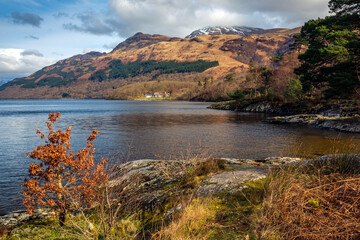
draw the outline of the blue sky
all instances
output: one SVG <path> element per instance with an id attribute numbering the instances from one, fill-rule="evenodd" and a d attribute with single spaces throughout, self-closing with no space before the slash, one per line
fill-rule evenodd
<path id="1" fill-rule="evenodd" d="M 26 76 L 61 59 L 93 50 L 98 51 L 110 51 L 120 42 L 140 31 L 146 33 L 183 37 L 187 35 L 196 29 L 208 26 L 232 25 L 266 28 L 282 27 L 289 28 L 300 26 L 307 20 L 328 15 L 327 0 L 265 0 L 261 1 L 245 0 L 101 0 L 0 0 L 0 31 L 2 35 L 0 39 L 0 80 L 9 80 L 15 77 Z"/>

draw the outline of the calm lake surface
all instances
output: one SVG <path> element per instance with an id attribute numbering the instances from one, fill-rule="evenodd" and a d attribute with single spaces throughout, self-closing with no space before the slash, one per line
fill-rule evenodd
<path id="1" fill-rule="evenodd" d="M 198 154 L 209 156 L 258 159 L 273 156 L 288 156 L 305 155 L 309 157 L 332 153 L 337 149 L 340 153 L 350 146 L 360 146 L 360 135 L 318 129 L 306 126 L 292 125 L 273 125 L 262 122 L 268 116 L 261 114 L 236 113 L 228 111 L 211 110 L 206 108 L 210 103 L 117 101 L 95 100 L 0 100 L 0 215 L 13 210 L 20 208 L 20 185 L 27 174 L 27 168 L 31 160 L 24 155 L 43 142 L 35 133 L 37 129 L 47 132 L 45 122 L 50 112 L 61 112 L 62 116 L 55 129 L 60 128 L 64 130 L 68 125 L 72 125 L 72 138 L 73 152 L 85 146 L 86 140 L 92 129 L 99 129 L 99 134 L 95 143 L 97 159 L 105 156 L 115 161 L 122 161 L 147 158 L 156 159 L 170 159 Z"/>

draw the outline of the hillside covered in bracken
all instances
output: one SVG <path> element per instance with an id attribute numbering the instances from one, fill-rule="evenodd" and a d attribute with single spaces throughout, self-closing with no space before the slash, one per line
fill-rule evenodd
<path id="1" fill-rule="evenodd" d="M 178 38 L 138 33 L 117 45 L 110 53 L 91 52 L 83 55 L 76 55 L 70 58 L 59 61 L 55 64 L 44 68 L 27 77 L 15 79 L 0 87 L 0 98 L 96 98 L 129 99 L 143 98 L 146 93 L 163 92 L 169 92 L 172 99 L 178 99 L 215 100 L 228 98 L 227 93 L 235 90 L 240 84 L 251 88 L 259 84 L 256 80 L 250 81 L 245 77 L 250 65 L 266 67 L 270 69 L 280 69 L 277 74 L 286 74 L 281 79 L 275 80 L 276 91 L 284 91 L 293 73 L 293 68 L 297 63 L 297 52 L 292 52 L 291 46 L 294 42 L 293 34 L 299 33 L 300 28 L 294 29 L 274 29 L 246 36 L 224 34 L 218 35 L 201 35 L 191 38 Z M 286 65 L 281 63 L 286 61 Z"/>

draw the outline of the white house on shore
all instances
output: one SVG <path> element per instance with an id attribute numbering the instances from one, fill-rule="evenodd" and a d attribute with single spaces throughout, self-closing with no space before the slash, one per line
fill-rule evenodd
<path id="1" fill-rule="evenodd" d="M 157 92 L 155 92 L 154 95 L 155 98 L 162 98 L 163 96 L 161 93 Z"/>
<path id="2" fill-rule="evenodd" d="M 145 94 L 145 98 L 159 98 L 170 97 L 170 93 L 166 92 L 162 93 L 158 92 L 156 92 L 152 94 Z"/>

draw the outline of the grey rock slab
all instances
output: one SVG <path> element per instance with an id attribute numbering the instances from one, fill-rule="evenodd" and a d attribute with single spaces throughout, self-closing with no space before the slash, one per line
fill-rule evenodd
<path id="1" fill-rule="evenodd" d="M 359 116 L 347 117 L 330 117 L 318 114 L 298 114 L 300 115 L 284 116 L 280 116 L 267 119 L 266 121 L 270 123 L 293 123 L 300 124 L 309 125 L 321 128 L 336 130 L 340 131 L 356 133 L 360 133 L 360 120 Z"/>
<path id="2" fill-rule="evenodd" d="M 266 177 L 267 169 L 263 168 L 253 168 L 251 169 L 239 169 L 231 171 L 227 171 L 217 174 L 213 175 L 204 181 L 196 192 L 196 194 L 204 196 L 212 195 L 217 194 L 223 192 L 234 192 L 239 191 L 243 188 L 242 184 L 248 181 L 252 181 L 264 178 Z"/>
<path id="3" fill-rule="evenodd" d="M 284 157 L 269 157 L 264 160 L 264 163 L 272 165 L 282 165 L 292 163 L 298 162 L 304 160 L 300 158 Z"/>

